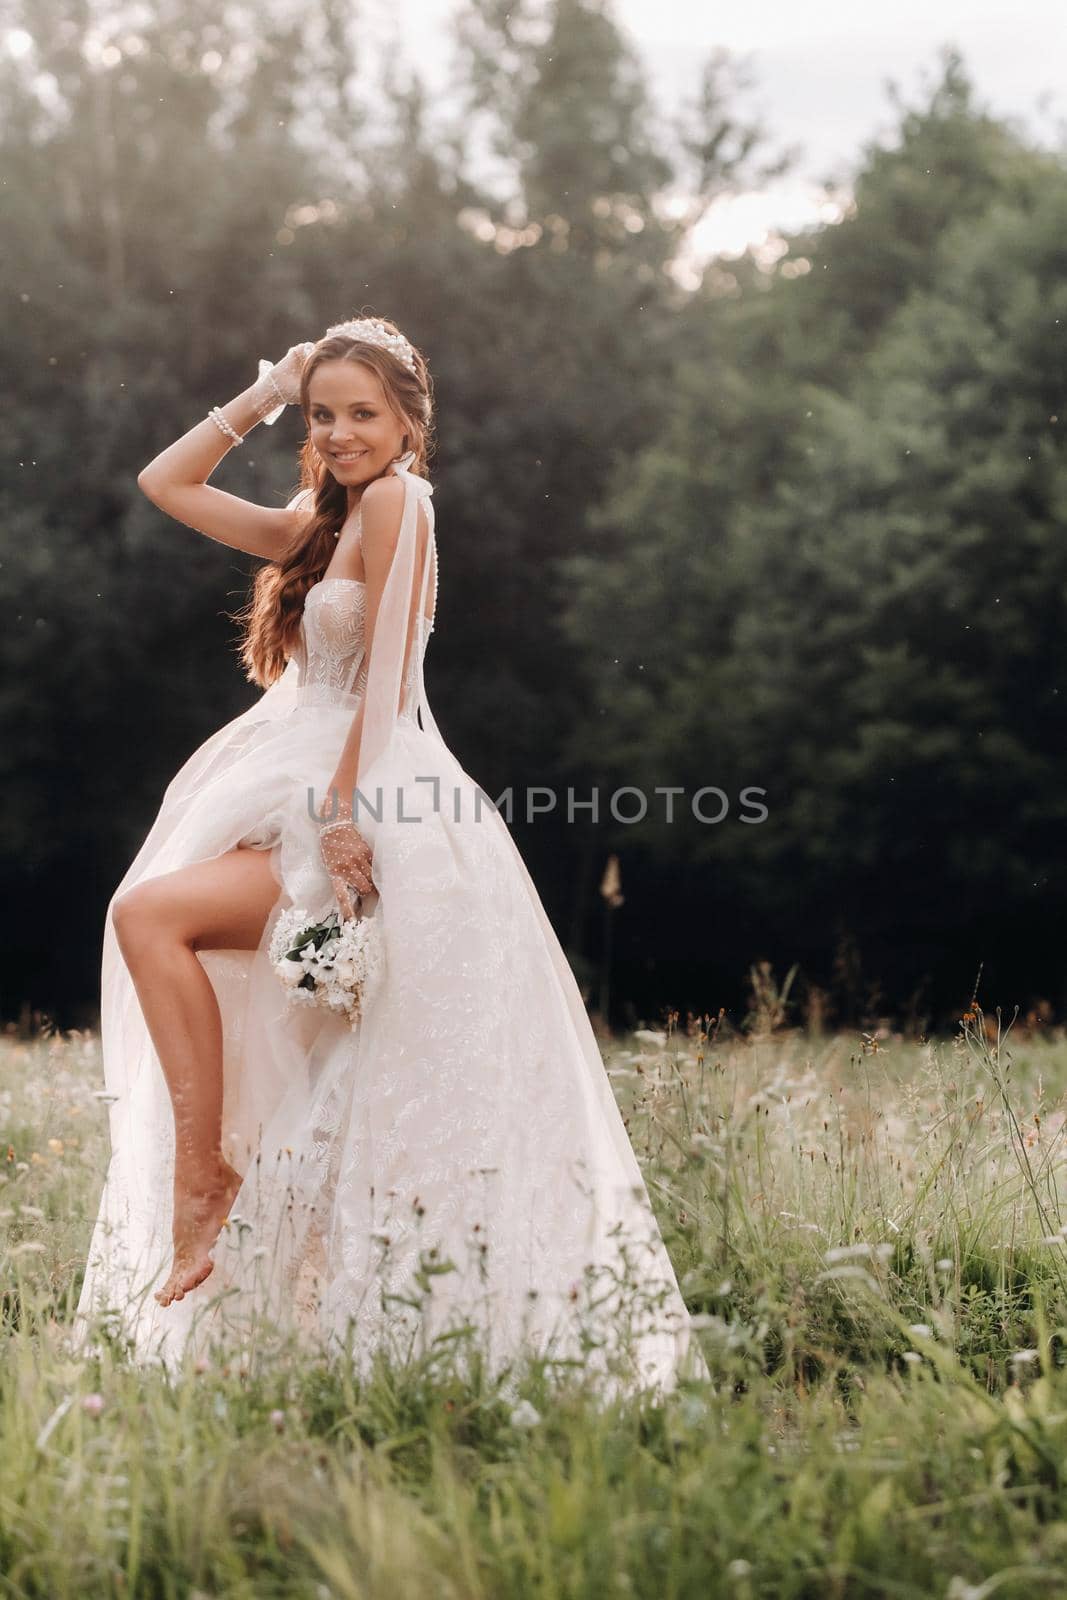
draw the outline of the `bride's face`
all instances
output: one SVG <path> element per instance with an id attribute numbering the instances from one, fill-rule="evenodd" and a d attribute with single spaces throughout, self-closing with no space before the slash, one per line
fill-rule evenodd
<path id="1" fill-rule="evenodd" d="M 312 372 L 308 392 L 310 428 L 313 445 L 332 474 L 347 487 L 356 487 L 382 474 L 403 449 L 404 427 L 388 406 L 380 379 L 370 367 L 352 360 L 325 361 Z"/>

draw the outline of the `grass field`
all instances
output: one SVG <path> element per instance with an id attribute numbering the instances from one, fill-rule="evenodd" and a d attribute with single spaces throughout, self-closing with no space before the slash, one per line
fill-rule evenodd
<path id="1" fill-rule="evenodd" d="M 129 1367 L 116 1353 L 80 1364 L 62 1353 L 108 1152 L 98 1040 L 80 1032 L 0 1043 L 0 1243 L 4 1265 L 0 1424 L 0 1596 L 306 1597 L 310 1600 L 484 1600 L 518 1597 L 927 1596 L 956 1600 L 1067 1594 L 1067 1215 L 1061 1202 L 1067 1039 L 1061 1029 L 1025 1032 L 973 1012 L 943 1041 L 760 1031 L 730 1038 L 697 1022 L 605 1045 L 605 1059 L 714 1379 L 670 1396 L 597 1407 L 578 1374 L 563 1383 L 530 1368 L 519 1403 L 426 1361 L 380 1371 L 360 1390 L 341 1367 L 288 1359 L 265 1373 L 202 1365 L 181 1382 Z"/>

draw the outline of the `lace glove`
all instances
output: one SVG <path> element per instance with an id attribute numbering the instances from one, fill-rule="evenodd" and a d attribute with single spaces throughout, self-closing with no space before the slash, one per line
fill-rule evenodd
<path id="1" fill-rule="evenodd" d="M 372 852 L 352 821 L 350 804 L 342 802 L 338 809 L 338 819 L 320 827 L 319 841 L 323 862 L 330 874 L 335 895 L 345 918 L 351 918 L 355 913 L 348 887 L 353 884 L 361 898 L 376 891 L 371 874 Z M 325 815 L 329 800 L 320 809 L 320 816 Z"/>
<path id="2" fill-rule="evenodd" d="M 259 362 L 259 375 L 253 390 L 253 397 L 258 417 L 268 425 L 273 425 L 287 405 L 299 402 L 302 370 L 315 345 L 308 341 L 291 347 L 283 358 L 275 364 L 262 357 Z"/>

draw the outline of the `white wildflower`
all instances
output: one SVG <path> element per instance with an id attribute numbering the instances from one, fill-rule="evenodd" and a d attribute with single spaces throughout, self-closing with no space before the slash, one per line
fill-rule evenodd
<path id="1" fill-rule="evenodd" d="M 510 1423 L 516 1427 L 534 1427 L 542 1421 L 541 1415 L 528 1400 L 523 1399 L 513 1408 L 510 1414 Z"/>

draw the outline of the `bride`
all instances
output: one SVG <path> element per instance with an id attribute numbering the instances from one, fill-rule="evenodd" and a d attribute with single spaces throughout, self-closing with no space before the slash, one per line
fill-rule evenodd
<path id="1" fill-rule="evenodd" d="M 426 460 L 432 424 L 431 383 L 424 358 L 390 321 L 363 318 L 334 325 L 319 342 L 301 344 L 153 459 L 137 480 L 148 497 L 183 524 L 264 561 L 242 616 L 242 662 L 262 696 L 195 750 L 166 789 L 157 817 L 107 908 L 102 961 L 101 1031 L 112 1150 L 76 1316 L 81 1348 L 105 1328 L 138 1360 L 176 1365 L 234 1336 L 246 1350 L 287 1329 L 343 1350 L 365 1372 L 377 1347 L 402 1354 L 441 1336 L 479 1338 L 492 1370 L 511 1369 L 524 1350 L 660 1391 L 707 1371 L 572 972 L 504 820 L 445 744 L 428 705 L 422 664 L 437 605 L 437 552 Z M 271 935 L 283 910 L 377 917 L 385 964 L 356 1027 L 330 1011 L 289 1007 L 270 960 Z M 302 489 L 284 509 L 259 506 L 207 484 L 222 455 L 294 402 L 303 410 Z"/>

